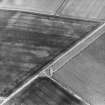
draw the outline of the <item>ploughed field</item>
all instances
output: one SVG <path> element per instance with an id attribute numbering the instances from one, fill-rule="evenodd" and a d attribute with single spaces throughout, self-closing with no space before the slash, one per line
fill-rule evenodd
<path id="1" fill-rule="evenodd" d="M 37 14 L 25 12 L 15 11 L 0 10 L 0 61 L 0 96 L 5 97 L 9 96 L 9 95 L 22 85 L 25 81 L 33 76 L 42 70 L 44 66 L 45 66 L 53 61 L 60 55 L 70 49 L 74 45 L 89 34 L 91 32 L 96 29 L 99 25 L 99 23 L 95 22 L 72 19 L 61 18 L 53 16 L 50 16 Z"/>

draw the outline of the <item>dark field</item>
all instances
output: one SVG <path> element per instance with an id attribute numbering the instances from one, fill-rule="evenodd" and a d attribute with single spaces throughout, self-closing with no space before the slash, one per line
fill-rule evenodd
<path id="1" fill-rule="evenodd" d="M 39 78 L 34 81 L 34 83 L 33 83 L 26 89 L 17 96 L 14 98 L 8 103 L 5 105 L 84 105 L 83 103 L 72 95 L 67 92 L 62 88 L 54 82 L 48 78 L 42 77 L 44 78 Z"/>
<path id="2" fill-rule="evenodd" d="M 24 12 L 12 11 L 5 11 L 1 10 L 0 13 L 0 96 L 4 97 L 8 96 L 19 87 L 23 84 L 23 82 L 31 77 L 41 71 L 44 66 L 52 62 L 55 58 L 62 53 L 63 53 L 69 49 L 79 41 L 89 34 L 91 32 L 97 28 L 100 24 L 100 23 L 95 22 L 87 21 L 72 19 L 66 19 L 57 17 L 42 15 L 28 13 Z"/>

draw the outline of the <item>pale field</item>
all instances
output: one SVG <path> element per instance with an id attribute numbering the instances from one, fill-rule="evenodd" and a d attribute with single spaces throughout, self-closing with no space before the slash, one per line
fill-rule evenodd
<path id="1" fill-rule="evenodd" d="M 105 34 L 102 36 L 91 45 L 78 55 L 75 57 L 64 66 L 58 71 L 57 71 L 53 77 L 55 79 L 65 86 L 70 89 L 70 88 L 74 90 L 78 95 L 82 97 L 92 105 L 105 105 Z"/>
<path id="2" fill-rule="evenodd" d="M 55 14 L 56 11 L 63 2 L 65 0 L 2 0 L 0 4 L 0 8 L 10 8 L 14 9 L 12 8 L 17 9 L 17 8 L 23 10 L 25 10 L 23 9 L 30 11 L 28 10 L 33 11 L 37 13 L 48 14 Z"/>
<path id="3" fill-rule="evenodd" d="M 92 19 L 105 19 L 105 0 L 67 0 L 69 1 L 64 8 L 62 12 L 61 10 L 59 13 L 60 15 L 69 16 L 67 17 L 71 16 L 83 18 Z"/>

